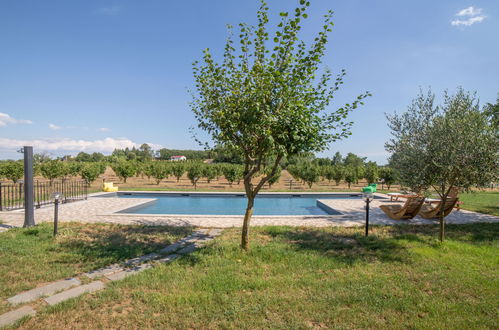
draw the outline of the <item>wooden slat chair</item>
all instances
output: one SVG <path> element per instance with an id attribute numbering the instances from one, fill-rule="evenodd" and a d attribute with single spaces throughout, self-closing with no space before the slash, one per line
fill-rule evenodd
<path id="1" fill-rule="evenodd" d="M 420 209 L 419 214 L 422 217 L 426 219 L 438 219 L 439 217 L 440 207 L 442 202 L 441 201 L 436 204 L 437 205 L 432 206 L 431 204 L 426 204 Z M 454 197 L 455 198 L 447 198 L 444 205 L 444 217 L 451 213 L 451 212 L 458 201 L 458 198 Z"/>
<path id="2" fill-rule="evenodd" d="M 421 208 L 424 202 L 425 197 L 421 196 L 416 196 L 412 197 L 408 197 L 404 205 L 380 205 L 381 210 L 392 219 L 397 220 L 408 220 L 413 218 L 417 215 Z"/>

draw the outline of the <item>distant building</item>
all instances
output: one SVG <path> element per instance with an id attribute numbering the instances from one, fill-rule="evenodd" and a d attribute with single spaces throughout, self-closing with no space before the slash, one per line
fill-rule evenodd
<path id="1" fill-rule="evenodd" d="M 173 161 L 184 161 L 188 159 L 184 156 L 171 156 L 170 160 Z"/>

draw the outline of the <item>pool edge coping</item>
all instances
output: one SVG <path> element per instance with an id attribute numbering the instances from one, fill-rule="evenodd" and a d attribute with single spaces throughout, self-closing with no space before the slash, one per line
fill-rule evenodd
<path id="1" fill-rule="evenodd" d="M 198 214 L 154 214 L 132 213 L 120 213 L 121 211 L 135 209 L 139 209 L 149 204 L 156 202 L 156 199 L 152 200 L 147 200 L 140 204 L 130 207 L 126 207 L 120 210 L 100 214 L 97 216 L 108 216 L 117 217 L 121 216 L 130 217 L 161 218 L 204 218 L 208 217 L 227 218 L 244 218 L 244 215 L 232 215 Z M 314 215 L 254 215 L 251 217 L 257 219 L 272 218 L 277 219 L 282 218 L 305 219 L 336 219 L 339 217 L 346 217 L 347 215 L 336 210 L 342 214 Z M 201 192 L 159 191 L 121 191 L 121 193 L 131 193 L 176 194 L 195 194 L 232 195 L 236 194 L 241 195 L 245 195 L 245 192 Z M 360 195 L 363 193 L 341 192 L 307 192 L 299 194 L 308 195 Z M 101 192 L 97 193 L 93 193 L 91 197 L 108 198 L 118 198 L 118 192 Z M 284 192 L 264 192 L 260 195 L 278 194 L 276 195 L 299 195 L 294 193 Z M 375 193 L 375 196 L 386 198 L 386 194 L 379 193 Z M 111 195 L 114 197 L 101 196 L 103 195 Z M 318 198 L 315 202 L 319 202 Z"/>

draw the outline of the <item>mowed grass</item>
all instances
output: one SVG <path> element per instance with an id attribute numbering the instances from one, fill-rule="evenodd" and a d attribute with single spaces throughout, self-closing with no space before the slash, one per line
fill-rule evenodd
<path id="1" fill-rule="evenodd" d="M 15 228 L 0 234 L 0 312 L 4 311 L 9 308 L 5 302 L 5 298 L 35 287 L 43 283 L 63 279 L 119 261 L 138 256 L 154 251 L 177 240 L 189 234 L 192 230 L 186 227 L 146 226 L 130 225 L 62 223 L 59 229 L 59 235 L 53 239 L 53 225 L 45 223 L 31 228 Z"/>
<path id="2" fill-rule="evenodd" d="M 103 291 L 42 310 L 36 317 L 23 323 L 20 328 L 32 329 L 139 328 L 220 328 L 237 329 L 271 328 L 294 329 L 325 328 L 351 329 L 366 328 L 430 328 L 434 329 L 499 328 L 497 314 L 499 310 L 498 224 L 448 225 L 446 242 L 441 244 L 436 241 L 438 226 L 408 226 L 374 227 L 369 238 L 362 237 L 362 228 L 312 228 L 264 227 L 252 229 L 252 250 L 248 254 L 239 249 L 239 229 L 230 229 L 206 248 L 166 265 L 161 265 L 121 281 L 112 283 Z"/>
<path id="3" fill-rule="evenodd" d="M 499 216 L 499 191 L 476 191 L 478 192 L 464 193 L 459 195 L 459 199 L 465 203 L 461 207 L 467 210 L 483 213 Z"/>

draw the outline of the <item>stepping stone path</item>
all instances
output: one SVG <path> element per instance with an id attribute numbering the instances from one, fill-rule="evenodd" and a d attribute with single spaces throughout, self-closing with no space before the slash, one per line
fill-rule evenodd
<path id="1" fill-rule="evenodd" d="M 10 312 L 5 313 L 1 315 L 0 316 L 0 327 L 4 327 L 12 324 L 26 316 L 33 316 L 37 313 L 36 312 L 32 307 L 28 306 L 25 306 Z"/>
<path id="2" fill-rule="evenodd" d="M 7 300 L 11 305 L 15 305 L 38 301 L 41 297 L 45 303 L 49 305 L 54 305 L 72 298 L 75 298 L 84 294 L 94 292 L 105 288 L 108 281 L 117 281 L 136 274 L 153 267 L 157 264 L 168 263 L 182 256 L 193 252 L 218 236 L 222 233 L 223 229 L 199 229 L 195 233 L 176 242 L 158 251 L 158 253 L 152 253 L 139 257 L 127 260 L 121 264 L 114 264 L 89 272 L 82 274 L 80 278 L 85 277 L 92 279 L 103 279 L 93 281 L 87 284 L 82 285 L 78 278 L 74 278 L 57 281 L 19 294 L 9 298 Z M 11 325 L 23 318 L 27 316 L 34 316 L 37 312 L 30 306 L 26 305 L 15 310 L 0 315 L 0 327 Z"/>
<path id="3" fill-rule="evenodd" d="M 68 279 L 59 281 L 40 287 L 27 291 L 12 297 L 8 298 L 8 302 L 14 305 L 33 301 L 45 296 L 49 296 L 61 291 L 65 290 L 71 287 L 82 284 L 79 280 L 75 279 Z"/>
<path id="4" fill-rule="evenodd" d="M 66 291 L 57 294 L 44 299 L 44 301 L 50 305 L 55 305 L 63 301 L 73 298 L 77 297 L 85 293 L 88 293 L 103 289 L 106 285 L 100 281 L 95 281 L 88 284 L 76 287 Z"/>

